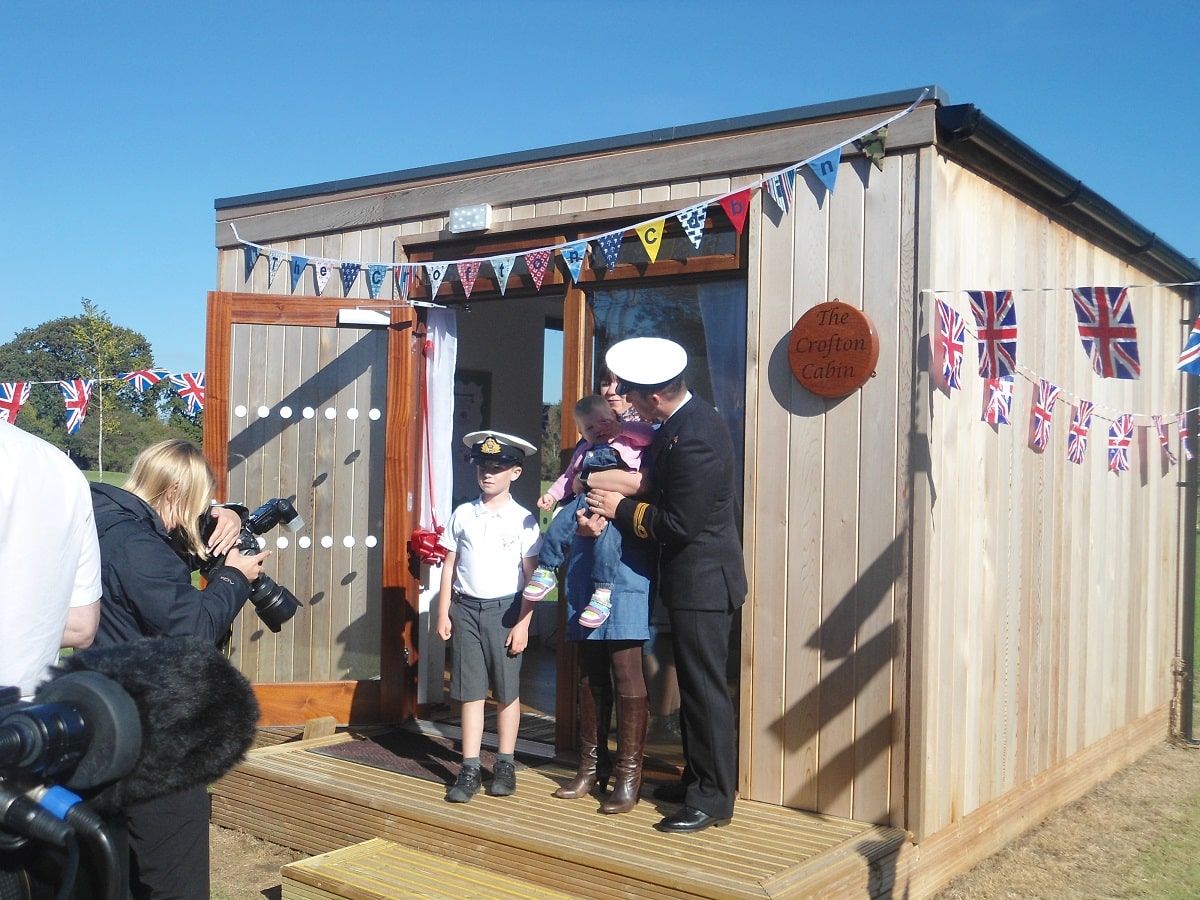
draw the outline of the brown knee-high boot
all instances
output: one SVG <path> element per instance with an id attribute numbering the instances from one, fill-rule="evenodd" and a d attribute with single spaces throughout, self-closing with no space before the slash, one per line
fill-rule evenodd
<path id="1" fill-rule="evenodd" d="M 562 799 L 576 799 L 586 796 L 598 787 L 602 793 L 610 777 L 611 763 L 608 745 L 608 732 L 611 719 L 612 694 L 602 688 L 593 690 L 587 678 L 580 681 L 580 757 L 578 769 L 574 778 L 554 792 L 555 796 Z"/>
<path id="2" fill-rule="evenodd" d="M 631 697 L 618 695 L 616 699 L 618 731 L 618 742 L 614 788 L 601 805 L 600 812 L 607 814 L 625 813 L 631 811 L 638 801 L 642 782 L 644 745 L 649 713 L 649 701 L 647 696 Z"/>

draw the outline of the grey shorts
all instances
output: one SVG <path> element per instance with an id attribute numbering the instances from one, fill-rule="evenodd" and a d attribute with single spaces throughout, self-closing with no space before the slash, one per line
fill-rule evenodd
<path id="1" fill-rule="evenodd" d="M 505 644 L 510 630 L 516 624 L 521 606 L 520 595 L 486 600 L 461 595 L 455 592 L 450 610 L 451 626 L 451 698 L 462 703 L 487 699 L 489 683 L 498 706 L 506 706 L 519 699 L 521 656 L 509 654 Z"/>

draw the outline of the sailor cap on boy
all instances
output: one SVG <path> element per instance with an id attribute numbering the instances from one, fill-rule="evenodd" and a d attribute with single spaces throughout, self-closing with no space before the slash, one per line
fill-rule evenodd
<path id="1" fill-rule="evenodd" d="M 519 437 L 497 431 L 486 430 L 472 432 L 464 436 L 463 443 L 471 449 L 470 457 L 473 464 L 489 462 L 501 462 L 509 464 L 520 464 L 524 458 L 538 452 L 536 447 Z"/>
<path id="2" fill-rule="evenodd" d="M 618 380 L 617 393 L 626 394 L 632 389 L 644 389 L 660 387 L 672 381 L 686 369 L 687 355 L 683 347 L 671 340 L 651 337 L 639 337 L 624 340 L 612 346 L 606 353 L 605 360 L 608 368 Z"/>

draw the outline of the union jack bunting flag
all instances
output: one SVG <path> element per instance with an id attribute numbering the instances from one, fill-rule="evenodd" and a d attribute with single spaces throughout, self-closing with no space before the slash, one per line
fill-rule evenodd
<path id="1" fill-rule="evenodd" d="M 984 421 L 996 425 L 1005 425 L 1010 424 L 1013 392 L 1013 377 L 988 379 L 986 386 L 989 393 L 984 415 Z"/>
<path id="2" fill-rule="evenodd" d="M 160 369 L 146 369 L 133 372 L 120 373 L 117 377 L 128 382 L 139 391 L 143 392 L 159 382 L 164 377 L 168 374 L 166 370 Z"/>
<path id="3" fill-rule="evenodd" d="M 1086 451 L 1091 418 L 1094 407 L 1092 402 L 1081 399 L 1075 409 L 1067 440 L 1067 455 L 1070 462 L 1079 465 L 1083 463 Z"/>
<path id="4" fill-rule="evenodd" d="M 1083 287 L 1072 289 L 1082 343 L 1092 362 L 1095 372 L 1105 378 L 1137 379 L 1140 374 L 1135 325 L 1131 306 L 1125 287 Z"/>
<path id="5" fill-rule="evenodd" d="M 31 384 L 27 382 L 0 382 L 0 420 L 15 424 L 20 409 L 28 399 L 31 391 Z"/>
<path id="6" fill-rule="evenodd" d="M 961 367 L 965 343 L 965 323 L 957 311 L 939 298 L 936 302 L 939 327 L 939 338 L 942 348 L 942 374 L 943 380 L 949 389 L 961 389 Z"/>
<path id="7" fill-rule="evenodd" d="M 1168 466 L 1172 466 L 1176 464 L 1178 460 L 1171 447 L 1166 425 L 1163 416 L 1159 415 L 1153 415 L 1152 420 L 1155 426 L 1162 450 L 1167 462 Z"/>
<path id="8" fill-rule="evenodd" d="M 1060 393 L 1060 389 L 1042 377 L 1039 381 L 1032 409 L 1033 439 L 1033 446 L 1039 450 L 1044 449 L 1049 439 L 1053 408 Z"/>
<path id="9" fill-rule="evenodd" d="M 1194 324 L 1179 358 L 1177 369 L 1194 375 L 1200 375 L 1200 317 Z"/>
<path id="10" fill-rule="evenodd" d="M 86 415 L 91 391 L 95 383 L 95 379 L 75 379 L 58 382 L 63 395 L 67 414 L 67 433 L 72 435 L 76 433 L 81 425 Z"/>
<path id="11" fill-rule="evenodd" d="M 178 375 L 171 375 L 170 380 L 177 389 L 180 397 L 184 400 L 189 413 L 195 414 L 203 410 L 205 398 L 205 377 L 203 372 L 197 373 L 182 373 Z"/>
<path id="12" fill-rule="evenodd" d="M 1017 323 L 1013 291 L 968 291 L 972 310 L 976 321 L 979 344 L 979 373 L 983 378 L 1010 377 L 1016 369 Z"/>
<path id="13" fill-rule="evenodd" d="M 1186 412 L 1176 414 L 1176 419 L 1180 434 L 1181 445 L 1184 455 L 1187 460 L 1192 460 L 1194 455 L 1190 448 L 1187 416 Z"/>
<path id="14" fill-rule="evenodd" d="M 1127 413 L 1117 417 L 1110 428 L 1108 448 L 1109 458 L 1109 470 L 1117 474 L 1128 471 L 1130 467 L 1129 450 L 1133 433 L 1133 417 Z"/>

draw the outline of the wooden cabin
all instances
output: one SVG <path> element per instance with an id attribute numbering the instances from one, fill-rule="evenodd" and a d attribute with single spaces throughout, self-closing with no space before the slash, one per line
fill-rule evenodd
<path id="1" fill-rule="evenodd" d="M 922 897 L 1166 738 L 1172 729 L 1184 614 L 1193 580 L 1178 414 L 1190 407 L 1176 362 L 1189 330 L 1199 267 L 972 106 L 933 87 L 217 200 L 218 289 L 209 295 L 205 447 L 232 500 L 290 496 L 307 523 L 283 545 L 269 534 L 271 575 L 305 604 L 278 634 L 266 629 L 248 608 L 237 625 L 231 658 L 256 684 L 267 725 L 297 724 L 325 714 L 354 725 L 427 718 L 443 707 L 443 656 L 427 615 L 441 574 L 408 552 L 409 533 L 432 524 L 472 491 L 457 438 L 474 424 L 530 437 L 542 435 L 547 370 L 564 407 L 595 388 L 604 349 L 623 337 L 659 333 L 687 347 L 691 387 L 721 410 L 743 454 L 743 542 L 750 587 L 730 681 L 738 703 L 742 800 L 904 830 L 908 839 L 892 861 L 895 891 Z M 828 395 L 797 373 L 794 329 L 810 310 L 836 300 L 869 326 L 878 358 Z M 1081 344 L 1071 288 L 1128 285 L 1141 368 L 1137 379 L 1101 378 Z M 969 291 L 1013 290 L 1019 326 L 1010 425 L 985 421 L 990 392 L 978 369 Z M 574 683 L 570 645 L 555 641 L 557 611 L 538 613 L 554 751 L 574 747 Z M 967 322 L 959 390 L 944 385 L 938 299 Z M 1042 378 L 1061 389 L 1045 447 L 1030 445 L 1031 410 Z M 1108 470 L 1108 428 L 1123 414 L 1133 416 L 1129 472 Z M 1095 404 L 1084 460 L 1068 460 L 1067 436 L 1080 400 Z M 540 491 L 534 464 L 513 491 L 530 509 Z M 836 375 L 849 365 L 833 341 L 814 349 Z M 1161 416 L 1177 465 L 1170 464 L 1151 416 Z M 565 427 L 556 446 L 567 452 L 578 437 Z M 551 248 L 543 274 L 536 251 Z"/>

